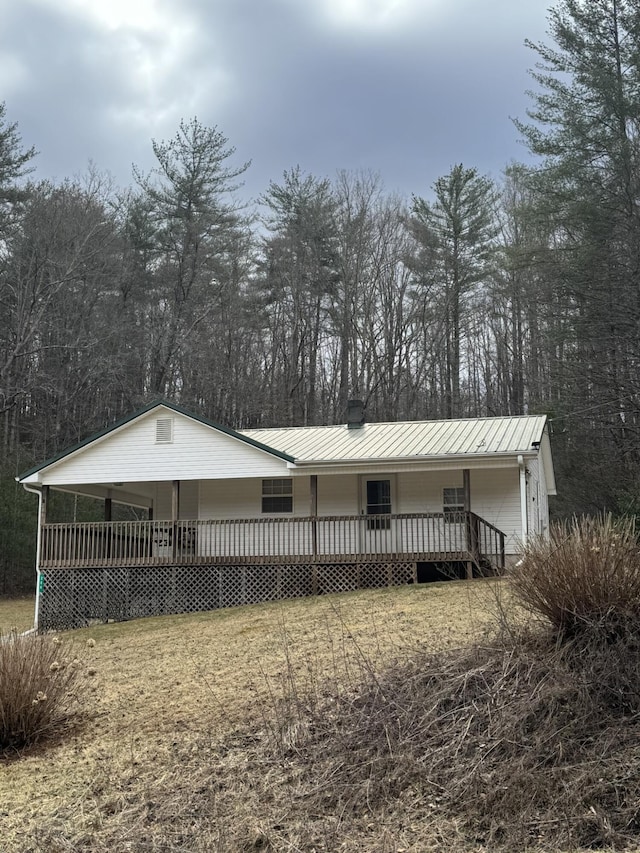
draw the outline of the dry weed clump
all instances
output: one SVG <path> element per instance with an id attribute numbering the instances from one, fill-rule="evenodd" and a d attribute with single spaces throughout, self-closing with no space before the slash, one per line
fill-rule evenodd
<path id="1" fill-rule="evenodd" d="M 598 629 L 612 634 L 640 630 L 640 547 L 633 519 L 615 520 L 609 515 L 592 518 L 586 517 L 553 526 L 550 539 L 536 539 L 529 545 L 512 573 L 512 585 L 515 596 L 526 609 L 545 618 L 560 635 L 568 636 L 581 631 Z"/>
<path id="2" fill-rule="evenodd" d="M 340 815 L 345 831 L 361 814 L 397 828 L 396 843 L 409 826 L 447 820 L 460 827 L 469 844 L 482 844 L 491 849 L 633 848 L 640 844 L 640 551 L 633 522 L 601 517 L 558 526 L 549 541 L 537 540 L 527 550 L 510 578 L 515 600 L 544 620 L 525 629 L 517 615 L 502 611 L 494 640 L 459 652 L 431 655 L 424 652 L 408 653 L 405 660 L 380 673 L 364 666 L 360 688 L 311 702 L 297 689 L 289 690 L 285 703 L 277 709 L 278 725 L 271 728 L 271 747 L 297 784 L 298 826 L 314 815 Z"/>
<path id="3" fill-rule="evenodd" d="M 80 673 L 80 664 L 72 655 L 71 650 L 57 639 L 33 634 L 20 635 L 15 629 L 8 634 L 0 635 L 0 753 L 12 750 L 19 750 L 64 729 Z"/>
<path id="4" fill-rule="evenodd" d="M 432 829 L 442 820 L 458 826 L 468 845 L 483 845 L 492 850 L 612 848 L 637 847 L 640 837 L 640 701 L 618 701 L 614 691 L 602 689 L 596 680 L 605 669 L 611 647 L 592 646 L 591 641 L 560 646 L 549 636 L 512 632 L 507 640 L 453 653 L 411 653 L 404 662 L 371 677 L 360 690 L 314 703 L 307 700 L 302 711 L 299 696 L 287 710 L 281 705 L 279 735 L 266 744 L 262 760 L 253 756 L 253 766 L 261 767 L 259 779 L 268 779 L 268 795 L 276 812 L 288 810 L 298 833 L 295 844 L 310 850 L 320 817 L 334 818 L 334 849 L 358 849 L 350 835 L 364 814 L 372 825 L 383 826 L 404 849 L 420 849 L 409 828 Z M 284 776 L 278 784 L 267 770 L 270 749 Z M 628 653 L 639 649 L 615 648 L 612 667 Z M 308 826 L 308 836 L 301 835 L 300 826 Z"/>

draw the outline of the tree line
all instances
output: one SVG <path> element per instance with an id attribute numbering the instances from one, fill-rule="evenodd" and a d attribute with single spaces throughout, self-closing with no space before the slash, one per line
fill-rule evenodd
<path id="1" fill-rule="evenodd" d="M 530 44 L 537 58 L 529 115 L 516 123 L 536 165 L 509 164 L 498 182 L 461 163 L 408 200 L 387 192 L 376 174 L 339 172 L 330 180 L 293 167 L 272 183 L 254 206 L 242 206 L 236 199 L 248 163 L 236 163 L 235 151 L 220 129 L 185 119 L 172 139 L 152 142 L 155 166 L 148 174 L 134 169 L 131 187 L 121 189 L 94 168 L 82 179 L 58 182 L 30 180 L 35 151 L 24 149 L 17 127 L 0 104 L 0 414 L 4 485 L 0 499 L 5 585 L 29 536 L 22 532 L 26 503 L 15 491 L 13 475 L 156 398 L 168 398 L 223 424 L 238 428 L 343 422 L 348 397 L 362 398 L 370 421 L 548 413 L 561 495 L 555 507 L 559 515 L 605 508 L 635 513 L 640 454 L 640 7 L 632 0 L 562 0 L 549 13 L 550 44 Z"/>

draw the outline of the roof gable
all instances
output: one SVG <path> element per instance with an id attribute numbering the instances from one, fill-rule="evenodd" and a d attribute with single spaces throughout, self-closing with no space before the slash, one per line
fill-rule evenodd
<path id="1" fill-rule="evenodd" d="M 169 416 L 177 415 L 191 423 L 228 438 L 232 442 L 238 442 L 239 446 L 266 454 L 274 459 L 284 462 L 293 462 L 293 458 L 285 452 L 267 446 L 257 440 L 194 414 L 175 404 L 163 400 L 157 401 L 78 443 L 23 473 L 16 478 L 19 482 L 38 482 L 46 472 L 50 473 L 54 468 L 58 470 L 68 466 L 71 461 L 85 454 L 93 454 L 101 444 L 133 431 L 144 421 L 151 418 L 154 414 L 161 415 L 164 411 Z M 127 478 L 127 471 L 121 469 L 117 479 Z"/>

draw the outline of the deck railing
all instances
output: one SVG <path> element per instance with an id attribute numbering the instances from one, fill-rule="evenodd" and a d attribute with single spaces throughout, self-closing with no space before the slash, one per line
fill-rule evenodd
<path id="1" fill-rule="evenodd" d="M 443 560 L 469 561 L 495 569 L 504 568 L 504 534 L 473 512 L 451 512 L 378 515 L 259 518 L 224 520 L 132 521 L 45 524 L 42 529 L 40 568 L 255 563 L 364 562 L 403 559 L 420 561 Z"/>

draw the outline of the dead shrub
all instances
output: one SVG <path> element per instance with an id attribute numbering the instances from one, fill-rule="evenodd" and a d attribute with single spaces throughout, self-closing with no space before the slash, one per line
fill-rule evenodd
<path id="1" fill-rule="evenodd" d="M 319 821 L 338 814 L 334 849 L 346 845 L 357 823 L 364 818 L 372 826 L 383 822 L 394 839 L 409 844 L 409 826 L 426 828 L 444 820 L 457 826 L 468 844 L 482 844 L 493 850 L 593 848 L 626 848 L 640 840 L 640 721 L 625 712 L 639 705 L 634 687 L 623 701 L 615 683 L 603 686 L 599 679 L 609 670 L 616 672 L 629 649 L 623 642 L 605 645 L 584 636 L 559 645 L 549 632 L 516 630 L 506 639 L 469 649 L 435 655 L 413 650 L 403 661 L 368 678 L 360 688 L 301 706 L 300 694 L 290 696 L 289 718 L 295 721 L 295 737 L 265 741 L 250 762 L 259 772 L 251 777 L 260 797 L 259 777 L 267 782 L 272 808 L 286 802 L 292 824 L 308 827 L 308 836 L 298 830 L 297 844 L 311 843 Z M 279 706 L 280 731 L 286 729 L 285 705 Z M 274 759 L 285 772 L 281 781 L 274 771 Z"/>
<path id="2" fill-rule="evenodd" d="M 640 632 L 640 549 L 633 519 L 615 520 L 609 515 L 592 518 L 582 518 L 554 526 L 549 539 L 535 539 L 527 548 L 511 574 L 512 587 L 515 598 L 529 611 L 546 619 L 561 638 L 569 637 L 584 631 L 595 632 L 614 638 L 620 634 Z"/>
<path id="3" fill-rule="evenodd" d="M 5 635 L 0 634 L 0 751 L 19 750 L 61 730 L 67 721 L 71 702 L 80 672 L 79 662 L 72 658 L 71 650 L 57 639 L 35 634 L 20 635 L 15 630 Z"/>

